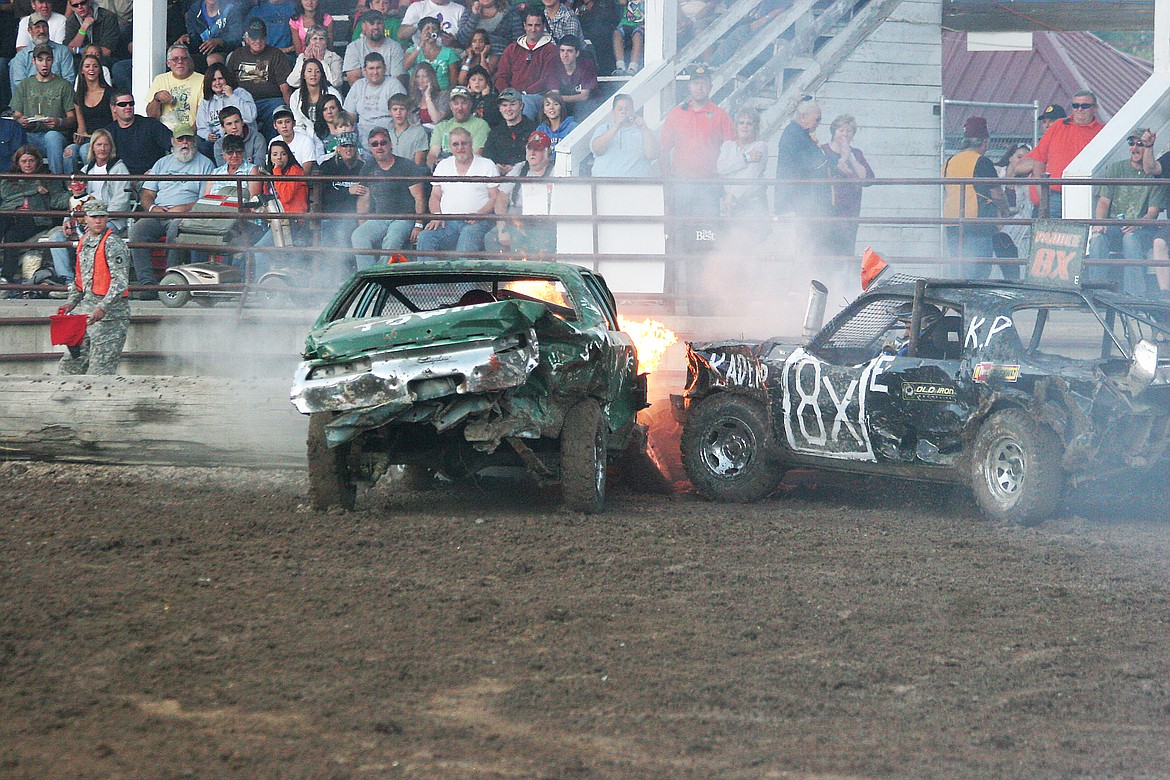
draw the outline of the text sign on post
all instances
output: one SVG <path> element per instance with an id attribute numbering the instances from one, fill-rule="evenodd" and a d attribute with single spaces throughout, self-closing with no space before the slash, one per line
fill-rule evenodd
<path id="1" fill-rule="evenodd" d="M 1034 223 L 1029 262 L 1026 269 L 1025 280 L 1031 283 L 1052 287 L 1068 288 L 1080 286 L 1089 228 L 1087 224 L 1060 220 L 1038 220 Z"/>

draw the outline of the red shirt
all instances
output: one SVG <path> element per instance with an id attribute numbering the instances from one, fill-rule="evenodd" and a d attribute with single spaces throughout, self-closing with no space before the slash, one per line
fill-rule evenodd
<path id="1" fill-rule="evenodd" d="M 1025 157 L 1046 163 L 1046 171 L 1052 178 L 1060 178 L 1068 164 L 1076 157 L 1105 125 L 1095 119 L 1091 124 L 1077 125 L 1066 119 L 1057 122 L 1050 127 L 1033 150 Z M 1058 191 L 1062 188 L 1054 184 L 1051 189 Z"/>
<path id="2" fill-rule="evenodd" d="M 671 155 L 671 170 L 676 175 L 688 178 L 713 178 L 717 176 L 716 164 L 723 141 L 735 140 L 735 129 L 731 117 L 711 101 L 697 108 L 691 108 L 689 101 L 673 108 L 668 114 L 661 131 L 661 144 L 663 153 Z"/>

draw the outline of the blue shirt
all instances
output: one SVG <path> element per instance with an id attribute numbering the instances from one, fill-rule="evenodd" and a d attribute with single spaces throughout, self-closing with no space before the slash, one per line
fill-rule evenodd
<path id="1" fill-rule="evenodd" d="M 211 174 L 214 169 L 213 163 L 205 157 L 197 153 L 189 163 L 181 164 L 173 153 L 158 160 L 147 173 L 151 175 L 182 175 L 192 177 L 186 180 L 174 181 L 148 181 L 143 184 L 144 189 L 155 191 L 157 195 L 153 205 L 168 207 L 193 203 L 200 197 L 204 182 L 193 177 Z"/>
<path id="2" fill-rule="evenodd" d="M 640 177 L 649 176 L 651 172 L 650 161 L 644 156 L 644 144 L 642 132 L 638 127 L 630 125 L 619 130 L 604 154 L 599 155 L 595 154 L 592 175 L 599 177 Z M 610 124 L 606 123 L 599 126 L 594 132 L 591 143 L 610 129 Z"/>
<path id="3" fill-rule="evenodd" d="M 296 6 L 294 2 L 286 2 L 274 3 L 262 1 L 249 13 L 245 23 L 245 30 L 252 19 L 260 19 L 265 22 L 267 29 L 267 44 L 280 49 L 290 48 L 293 44 L 289 21 L 296 12 Z"/>

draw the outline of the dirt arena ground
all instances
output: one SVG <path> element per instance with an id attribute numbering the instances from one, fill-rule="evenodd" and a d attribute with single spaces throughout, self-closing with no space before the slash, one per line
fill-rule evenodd
<path id="1" fill-rule="evenodd" d="M 0 776 L 20 778 L 524 778 L 1167 777 L 1170 773 L 1170 529 L 1164 497 L 1124 504 L 1100 494 L 1037 529 L 995 527 L 979 518 L 963 495 L 902 484 L 798 476 L 783 494 L 753 506 L 713 506 L 688 493 L 663 498 L 616 492 L 604 517 L 565 514 L 549 497 L 505 482 L 411 494 L 385 483 L 361 497 L 354 514 L 320 514 L 308 509 L 302 473 L 86 466 L 9 462 L 0 464 L 3 522 L 0 579 Z"/>

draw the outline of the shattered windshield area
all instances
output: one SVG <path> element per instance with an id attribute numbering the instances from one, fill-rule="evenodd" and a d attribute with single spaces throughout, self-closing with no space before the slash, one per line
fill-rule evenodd
<path id="1" fill-rule="evenodd" d="M 523 300 L 543 303 L 552 314 L 566 321 L 577 321 L 577 313 L 566 289 L 560 280 L 526 276 L 476 275 L 448 275 L 425 277 L 402 275 L 366 279 L 353 290 L 340 305 L 330 320 L 389 317 L 510 300 Z"/>
<path id="2" fill-rule="evenodd" d="M 1115 353 L 1114 342 L 1091 309 L 1084 303 L 1078 305 L 1027 307 L 1017 309 L 1012 312 L 1013 325 L 1026 354 L 1033 358 L 1059 357 L 1077 360 L 1095 360 L 1110 357 L 1111 353 Z M 1114 324 L 1114 336 L 1121 332 L 1115 319 Z"/>

